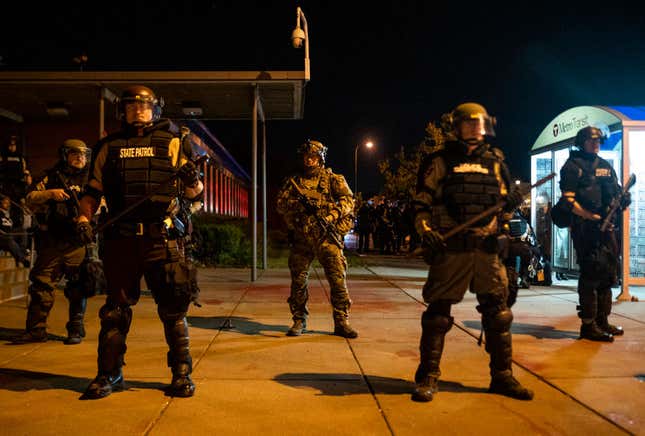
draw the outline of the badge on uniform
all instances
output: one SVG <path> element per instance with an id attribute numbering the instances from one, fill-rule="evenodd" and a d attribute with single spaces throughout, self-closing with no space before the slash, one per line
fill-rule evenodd
<path id="1" fill-rule="evenodd" d="M 595 171 L 595 176 L 598 177 L 609 177 L 611 174 L 610 169 L 606 168 L 596 168 Z"/>

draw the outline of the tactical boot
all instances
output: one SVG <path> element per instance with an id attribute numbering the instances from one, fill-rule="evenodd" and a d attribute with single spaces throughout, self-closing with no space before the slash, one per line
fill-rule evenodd
<path id="1" fill-rule="evenodd" d="M 438 390 L 438 382 L 437 378 L 428 375 L 424 377 L 419 377 L 419 372 L 417 369 L 417 375 L 415 375 L 415 380 L 416 384 L 411 399 L 417 402 L 427 402 L 432 401 L 434 395 Z"/>
<path id="2" fill-rule="evenodd" d="M 622 327 L 609 324 L 608 319 L 612 309 L 612 294 L 611 289 L 602 289 L 597 291 L 598 299 L 598 310 L 595 319 L 597 325 L 599 329 L 613 336 L 619 336 L 624 334 Z"/>
<path id="3" fill-rule="evenodd" d="M 294 320 L 293 324 L 286 334 L 288 336 L 299 336 L 306 331 L 306 321 L 301 319 L 297 319 L 295 320 Z"/>
<path id="4" fill-rule="evenodd" d="M 85 336 L 85 330 L 83 324 L 72 324 L 68 323 L 67 327 L 68 333 L 68 337 L 62 342 L 66 345 L 71 345 L 80 344 L 82 340 Z"/>
<path id="5" fill-rule="evenodd" d="M 347 318 L 336 318 L 334 321 L 335 325 L 334 330 L 334 335 L 340 336 L 346 338 L 357 338 L 358 334 L 349 324 Z"/>
<path id="6" fill-rule="evenodd" d="M 177 365 L 172 371 L 173 375 L 171 383 L 166 390 L 166 395 L 174 397 L 190 397 L 194 395 L 195 390 L 195 386 L 190 376 L 191 370 L 191 364 L 182 363 Z"/>
<path id="7" fill-rule="evenodd" d="M 81 399 L 98 399 L 106 397 L 113 392 L 123 390 L 124 388 L 124 383 L 121 369 L 120 368 L 112 374 L 105 374 L 99 373 L 87 388 Z"/>
<path id="8" fill-rule="evenodd" d="M 605 322 L 598 322 L 597 324 L 600 329 L 605 332 L 613 336 L 620 336 L 624 334 L 624 330 L 621 326 L 617 326 L 610 324 L 606 319 Z"/>
<path id="9" fill-rule="evenodd" d="M 66 345 L 73 345 L 80 344 L 82 341 L 82 337 L 79 331 L 69 331 L 66 339 L 62 342 Z"/>
<path id="10" fill-rule="evenodd" d="M 590 323 L 582 323 L 580 331 L 580 339 L 588 339 L 593 341 L 608 342 L 614 342 L 613 335 L 606 332 L 599 328 L 595 321 Z"/>
<path id="11" fill-rule="evenodd" d="M 27 330 L 20 335 L 12 339 L 12 343 L 17 344 L 35 343 L 44 342 L 48 341 L 48 336 L 46 330 L 41 328 L 37 328 L 35 329 Z"/>
<path id="12" fill-rule="evenodd" d="M 505 375 L 492 377 L 488 392 L 502 395 L 521 400 L 531 400 L 534 395 L 532 391 L 522 386 L 512 375 L 507 374 Z"/>

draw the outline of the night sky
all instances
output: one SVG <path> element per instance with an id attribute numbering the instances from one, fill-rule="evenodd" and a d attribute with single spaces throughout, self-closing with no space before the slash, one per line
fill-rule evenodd
<path id="1" fill-rule="evenodd" d="M 422 138 L 425 124 L 464 101 L 480 101 L 498 120 L 496 144 L 504 150 L 513 176 L 529 179 L 529 149 L 543 128 L 559 113 L 577 105 L 645 105 L 645 24 L 643 6 L 623 8 L 615 1 L 598 10 L 577 2 L 517 4 L 517 8 L 495 6 L 490 3 L 402 1 L 377 3 L 360 1 L 334 2 L 300 1 L 308 19 L 311 44 L 311 81 L 306 87 L 305 120 L 272 122 L 268 126 L 270 162 L 281 162 L 280 167 L 270 166 L 268 180 L 274 184 L 296 166 L 294 149 L 306 138 L 319 139 L 329 147 L 328 165 L 346 176 L 352 187 L 354 147 L 370 138 L 376 145 L 375 151 L 359 150 L 359 191 L 377 191 L 382 183 L 375 164 L 404 147 L 410 151 Z M 137 2 L 136 8 L 126 6 L 132 2 L 50 2 L 42 6 L 27 2 L 3 6 L 4 24 L 0 31 L 0 53 L 3 69 L 77 69 L 70 59 L 84 52 L 89 56 L 87 70 L 263 70 L 303 70 L 303 51 L 290 47 L 290 36 L 296 19 L 296 1 L 273 1 L 214 0 Z M 250 122 L 211 122 L 212 130 L 247 170 L 250 166 Z"/>

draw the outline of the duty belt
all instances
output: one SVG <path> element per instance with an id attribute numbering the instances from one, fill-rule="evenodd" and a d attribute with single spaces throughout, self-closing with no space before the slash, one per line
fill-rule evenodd
<path id="1" fill-rule="evenodd" d="M 489 253 L 498 253 L 500 248 L 498 242 L 497 235 L 494 234 L 486 236 L 481 236 L 470 233 L 463 233 L 451 237 L 446 240 L 447 251 L 451 251 L 464 252 L 473 251 L 477 249 Z"/>
<path id="2" fill-rule="evenodd" d="M 154 238 L 162 237 L 167 235 L 167 229 L 163 223 L 148 223 L 138 222 L 136 223 L 124 222 L 113 224 L 107 231 L 111 236 L 130 237 L 136 236 L 141 237 L 146 236 Z"/>

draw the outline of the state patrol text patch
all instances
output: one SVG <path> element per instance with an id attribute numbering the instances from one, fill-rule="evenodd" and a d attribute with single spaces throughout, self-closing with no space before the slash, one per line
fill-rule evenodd
<path id="1" fill-rule="evenodd" d="M 129 158 L 150 157 L 154 157 L 154 147 L 131 147 L 129 148 L 121 148 L 119 154 L 119 158 L 124 159 Z"/>
<path id="2" fill-rule="evenodd" d="M 474 173 L 489 174 L 488 168 L 484 167 L 478 163 L 463 163 L 458 166 L 454 167 L 453 170 L 456 173 Z"/>

